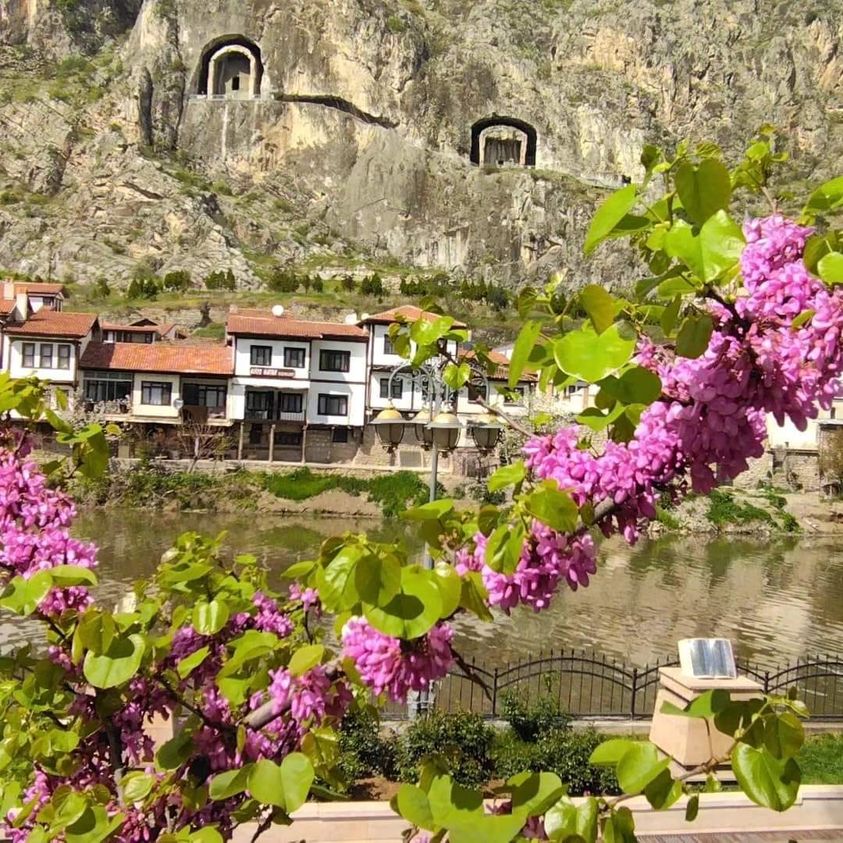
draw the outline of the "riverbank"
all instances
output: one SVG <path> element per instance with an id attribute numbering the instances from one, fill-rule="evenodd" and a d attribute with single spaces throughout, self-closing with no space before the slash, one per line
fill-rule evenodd
<path id="1" fill-rule="evenodd" d="M 372 518 L 396 516 L 406 508 L 428 500 L 428 476 L 412 471 L 376 471 L 364 469 L 298 467 L 279 471 L 253 470 L 237 467 L 214 471 L 186 471 L 165 461 L 139 461 L 114 467 L 107 477 L 95 483 L 79 479 L 71 490 L 81 507 L 133 508 L 169 512 L 201 511 L 218 513 L 311 514 Z M 843 501 L 823 501 L 817 493 L 792 493 L 771 489 L 743 490 L 724 488 L 703 496 L 691 496 L 677 507 L 659 506 L 657 521 L 650 526 L 650 536 L 669 533 L 715 535 L 773 536 L 786 535 L 843 535 Z M 439 494 L 449 494 L 467 505 L 482 499 L 484 485 L 446 476 Z"/>

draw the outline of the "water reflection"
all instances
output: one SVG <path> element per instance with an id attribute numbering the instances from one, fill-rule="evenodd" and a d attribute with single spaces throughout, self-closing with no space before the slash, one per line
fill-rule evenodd
<path id="1" fill-rule="evenodd" d="M 633 549 L 614 539 L 601 544 L 599 572 L 588 589 L 563 593 L 550 612 L 539 615 L 519 610 L 493 626 L 461 621 L 458 627 L 461 651 L 496 665 L 516 660 L 543 649 L 591 649 L 641 665 L 657 657 L 674 655 L 677 638 L 717 635 L 731 638 L 740 657 L 773 665 L 811 652 L 837 653 L 843 649 L 843 544 L 831 538 L 807 538 L 768 542 L 692 536 L 670 536 L 641 542 Z M 77 519 L 75 533 L 99 543 L 104 595 L 120 595 L 132 580 L 149 575 L 163 552 L 181 531 L 227 532 L 226 546 L 234 553 L 251 552 L 277 570 L 312 555 L 326 537 L 344 531 L 368 531 L 381 541 L 405 541 L 416 555 L 422 549 L 410 526 L 394 520 L 380 524 L 371 521 L 317 516 L 221 516 L 201 514 L 158 515 L 136 512 L 93 512 Z"/>

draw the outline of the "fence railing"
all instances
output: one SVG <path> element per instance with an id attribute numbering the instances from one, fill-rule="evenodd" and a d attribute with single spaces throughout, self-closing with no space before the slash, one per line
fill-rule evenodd
<path id="1" fill-rule="evenodd" d="M 473 660 L 453 669 L 435 688 L 434 704 L 436 709 L 445 712 L 470 711 L 491 718 L 503 716 L 507 694 L 517 697 L 530 704 L 542 697 L 553 697 L 567 713 L 578 718 L 613 719 L 649 719 L 653 714 L 658 687 L 660 667 L 679 666 L 676 659 L 659 660 L 643 667 L 632 667 L 605 656 L 579 651 L 550 651 L 535 658 L 492 668 Z M 738 661 L 738 672 L 757 681 L 766 693 L 784 693 L 794 686 L 815 719 L 843 719 L 843 658 L 829 654 L 801 658 L 790 664 L 769 669 L 749 662 Z M 391 714 L 402 716 L 402 710 L 395 707 Z"/>

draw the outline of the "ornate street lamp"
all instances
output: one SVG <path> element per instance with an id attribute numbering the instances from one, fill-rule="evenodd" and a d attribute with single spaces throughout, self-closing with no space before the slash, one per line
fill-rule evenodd
<path id="1" fill-rule="evenodd" d="M 399 411 L 391 403 L 373 418 L 370 424 L 374 426 L 379 439 L 386 446 L 388 453 L 393 453 L 402 441 L 405 427 L 405 420 Z"/>
<path id="2" fill-rule="evenodd" d="M 503 429 L 503 425 L 491 413 L 487 413 L 469 422 L 469 429 L 473 440 L 476 446 L 481 453 L 486 454 L 490 453 L 500 441 Z"/>
<path id="3" fill-rule="evenodd" d="M 459 441 L 462 426 L 456 414 L 446 411 L 441 411 L 435 417 L 427 426 L 427 430 L 432 432 L 433 442 L 439 450 L 444 453 L 453 450 Z"/>
<path id="4" fill-rule="evenodd" d="M 433 436 L 433 431 L 428 428 L 428 426 L 432 420 L 432 414 L 430 409 L 427 405 L 423 405 L 421 410 L 409 420 L 409 424 L 413 427 L 417 441 L 420 443 L 424 450 L 429 450 L 432 446 L 434 441 Z"/>

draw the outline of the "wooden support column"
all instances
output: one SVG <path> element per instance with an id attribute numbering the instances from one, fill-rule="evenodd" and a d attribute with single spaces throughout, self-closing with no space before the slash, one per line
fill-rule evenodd
<path id="1" fill-rule="evenodd" d="M 308 426 L 305 424 L 302 430 L 302 441 L 301 458 L 301 462 L 303 465 L 306 461 L 307 434 Z"/>
<path id="2" fill-rule="evenodd" d="M 268 460 L 271 464 L 274 460 L 274 456 L 275 434 L 276 426 L 274 423 L 270 425 L 269 442 L 269 447 Z"/>
<path id="3" fill-rule="evenodd" d="M 238 442 L 237 457 L 238 461 L 242 461 L 243 457 L 244 441 L 244 430 L 245 422 L 241 420 L 239 430 L 239 437 Z"/>

